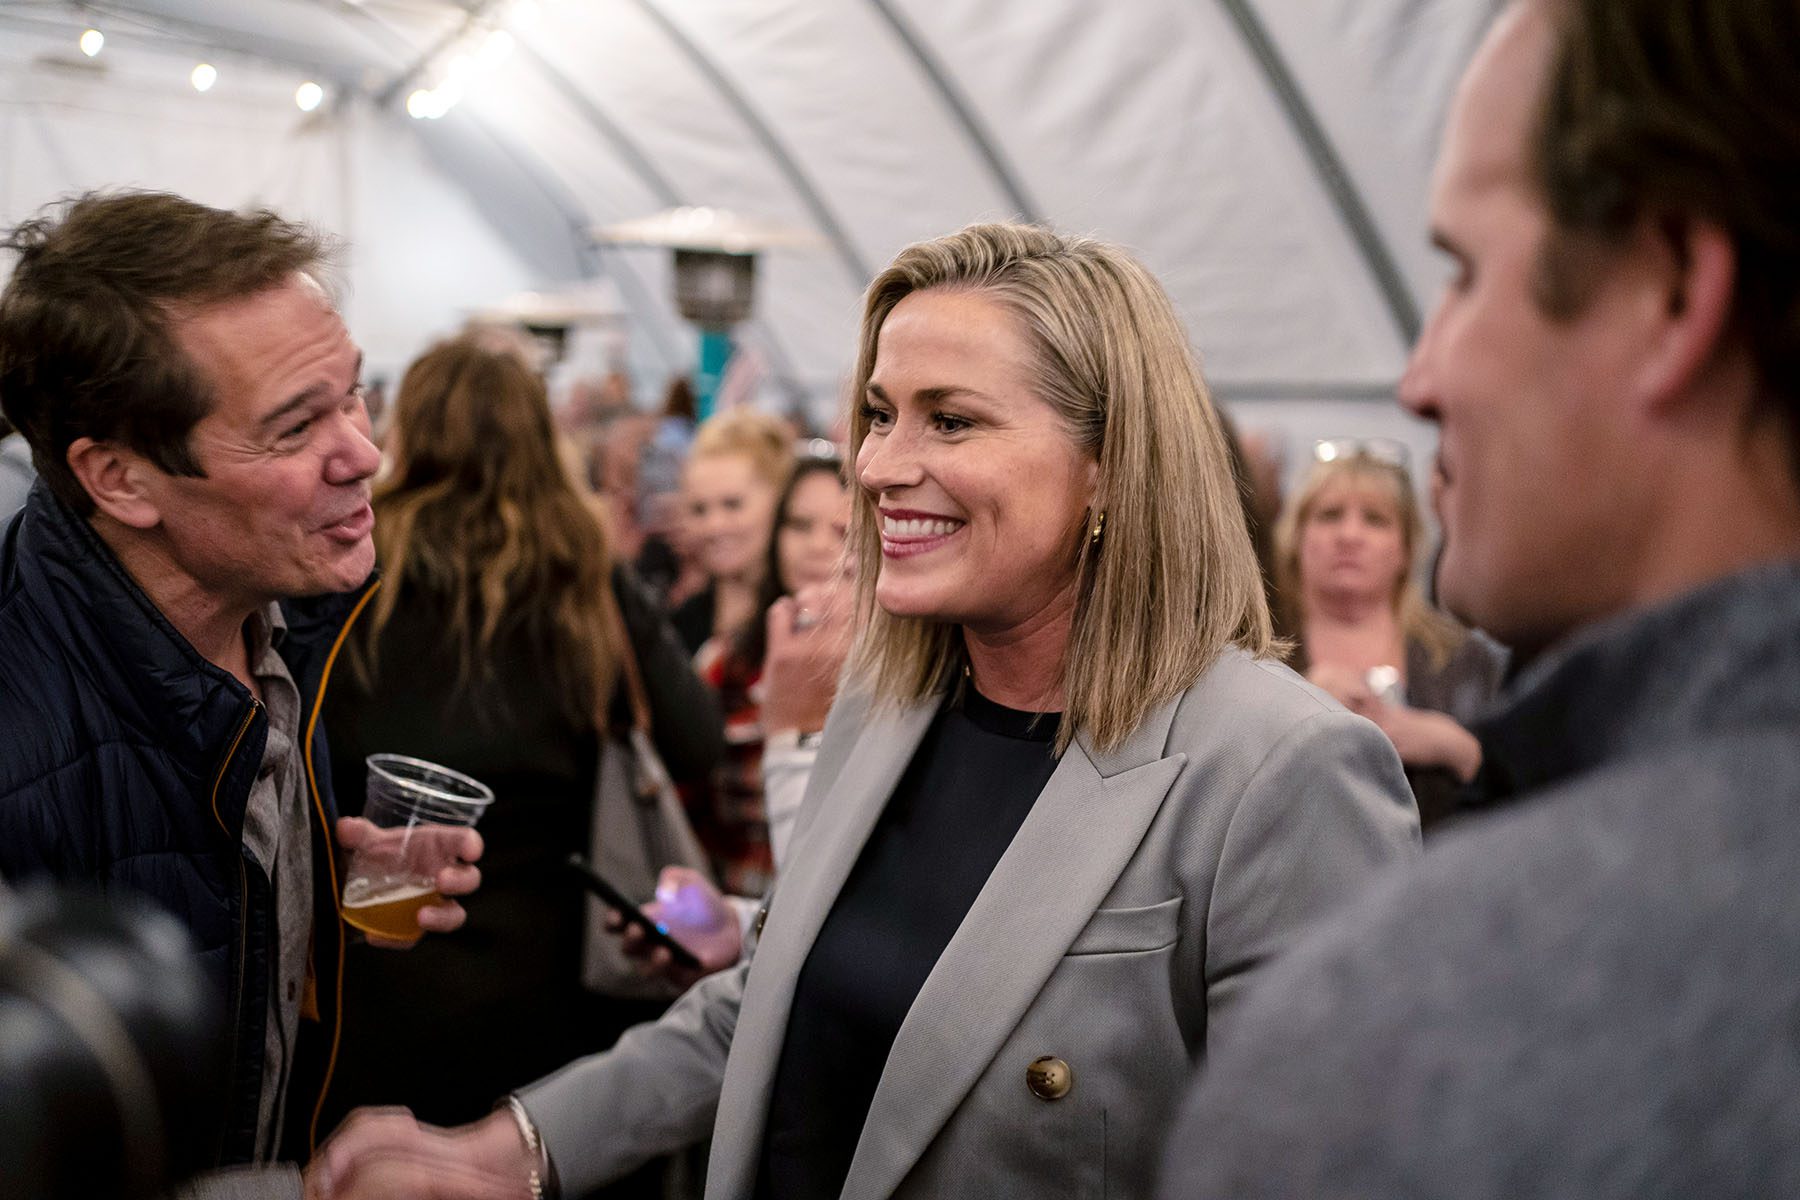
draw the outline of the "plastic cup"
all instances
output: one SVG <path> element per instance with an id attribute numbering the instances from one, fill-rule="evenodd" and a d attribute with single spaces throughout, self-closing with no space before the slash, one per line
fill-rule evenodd
<path id="1" fill-rule="evenodd" d="M 464 774 L 430 762 L 395 754 L 369 755 L 367 797 L 362 816 L 377 827 L 374 835 L 348 855 L 342 912 L 345 922 L 369 935 L 396 942 L 415 942 L 423 935 L 416 915 L 422 907 L 441 902 L 435 881 L 439 869 L 456 862 L 461 829 L 473 827 L 493 799 L 492 789 Z"/>

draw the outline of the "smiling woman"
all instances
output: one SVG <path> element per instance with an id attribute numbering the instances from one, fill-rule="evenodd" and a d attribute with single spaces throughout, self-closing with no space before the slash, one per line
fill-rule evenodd
<path id="1" fill-rule="evenodd" d="M 1191 1067 L 1230 1023 L 1240 994 L 1270 958 L 1384 867 L 1416 852 L 1418 824 L 1396 755 L 1381 733 L 1268 657 L 1271 626 L 1219 426 L 1167 297 L 1144 269 L 1117 248 L 1028 226 L 984 225 L 907 249 L 873 282 L 865 305 L 852 432 L 857 490 L 852 535 L 863 629 L 825 732 L 793 842 L 750 964 L 701 980 L 657 1026 L 520 1093 L 521 1111 L 542 1137 L 522 1142 L 510 1113 L 440 1141 L 379 1116 L 346 1133 L 334 1170 L 366 1154 L 423 1152 L 526 1178 L 528 1145 L 544 1147 L 566 1194 L 580 1194 L 649 1155 L 703 1134 L 716 1112 L 708 1192 L 742 1197 L 1148 1195 L 1158 1138 Z M 444 1195 L 442 1181 L 405 1193 Z"/>
<path id="2" fill-rule="evenodd" d="M 729 754 L 705 787 L 689 797 L 689 812 L 716 874 L 729 893 L 759 897 L 772 877 L 774 866 L 759 765 L 764 734 L 756 691 L 762 667 L 762 649 L 752 644 L 776 592 L 766 592 L 778 503 L 793 469 L 792 434 L 777 418 L 758 411 L 738 408 L 711 419 L 699 429 L 683 477 L 682 493 L 689 539 L 709 581 L 705 589 L 672 613 L 671 622 L 694 654 L 695 669 L 715 692 L 725 717 Z"/>
<path id="3" fill-rule="evenodd" d="M 671 619 L 692 652 L 699 652 L 709 639 L 719 638 L 721 646 L 753 620 L 773 527 L 776 502 L 792 468 L 791 433 L 774 417 L 757 411 L 741 409 L 719 415 L 700 427 L 683 474 L 681 501 L 689 540 L 708 581 L 704 590 L 676 609 Z"/>
<path id="4" fill-rule="evenodd" d="M 866 429 L 856 463 L 862 486 L 877 499 L 881 559 L 875 596 L 885 614 L 957 622 L 967 630 L 1008 639 L 1029 626 L 1066 637 L 1085 514 L 1094 508 L 1098 463 L 1068 435 L 1058 414 L 1029 388 L 1030 348 L 1006 308 L 977 292 L 935 291 L 918 292 L 901 300 L 881 330 L 879 356 L 859 416 Z M 1047 694 L 1020 694 L 1018 707 L 1061 708 Z"/>
<path id="5" fill-rule="evenodd" d="M 1069 715 L 1057 744 L 1062 751 L 1083 724 L 1102 745 L 1116 745 L 1154 705 L 1178 693 L 1228 645 L 1259 656 L 1270 648 L 1270 622 L 1218 421 L 1166 295 L 1151 275 L 1117 248 L 1025 227 L 982 226 L 907 249 L 870 287 L 857 374 L 862 403 L 851 425 L 864 487 L 852 529 L 871 634 L 861 643 L 858 664 L 884 698 L 907 702 L 944 689 L 966 665 L 977 675 L 1029 669 L 1016 688 L 995 680 L 1024 706 L 1051 701 Z M 914 514 L 954 519 L 955 531 L 922 537 L 883 523 Z M 1025 652 L 989 653 L 1029 637 Z"/>

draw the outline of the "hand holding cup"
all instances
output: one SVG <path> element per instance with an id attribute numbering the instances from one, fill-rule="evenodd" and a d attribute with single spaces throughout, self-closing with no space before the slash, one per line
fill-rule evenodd
<path id="1" fill-rule="evenodd" d="M 478 891 L 482 873 L 475 864 L 484 853 L 484 840 L 473 828 L 447 826 L 415 831 L 416 843 L 410 856 L 434 881 L 439 900 L 419 906 L 416 917 L 421 932 L 448 933 L 459 929 L 467 919 L 466 909 L 452 898 Z M 398 831 L 380 828 L 363 817 L 340 817 L 335 829 L 338 846 L 353 854 L 364 846 L 377 847 L 394 839 Z M 418 935 L 402 938 L 389 938 L 363 930 L 369 944 L 387 948 L 406 948 L 417 943 Z M 390 860 L 408 857 L 406 849 L 371 850 Z"/>
<path id="2" fill-rule="evenodd" d="M 399 755 L 370 755 L 368 795 L 362 817 L 340 820 L 336 836 L 349 852 L 342 903 L 344 921 L 365 933 L 372 944 L 390 947 L 411 946 L 428 930 L 447 932 L 461 926 L 466 916 L 460 905 L 445 897 L 470 893 L 479 883 L 479 871 L 470 865 L 482 852 L 481 838 L 472 828 L 494 797 L 490 789 L 465 775 L 437 765 Z"/>

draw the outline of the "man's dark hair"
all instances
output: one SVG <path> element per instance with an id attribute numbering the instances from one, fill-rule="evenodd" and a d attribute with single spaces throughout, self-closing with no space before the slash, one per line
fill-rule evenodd
<path id="1" fill-rule="evenodd" d="M 1544 246 L 1537 287 L 1539 303 L 1553 317 L 1573 316 L 1586 302 L 1592 253 L 1616 244 L 1642 221 L 1698 219 L 1723 229 L 1735 247 L 1737 276 L 1732 319 L 1761 377 L 1763 399 L 1789 432 L 1796 472 L 1800 471 L 1800 197 L 1800 7 L 1793 0 L 1549 0 L 1560 31 L 1532 152 L 1555 229 Z"/>
<path id="2" fill-rule="evenodd" d="M 36 469 L 55 494 L 85 516 L 93 502 L 66 463 L 67 448 L 80 437 L 123 444 L 172 474 L 203 475 L 187 441 L 193 426 L 211 410 L 214 398 L 203 372 L 181 351 L 172 328 L 178 319 L 199 307 L 249 296 L 280 284 L 295 272 L 317 272 L 329 253 L 322 237 L 267 210 L 239 213 L 213 209 L 168 193 L 129 191 L 85 194 L 18 226 L 0 244 L 19 255 L 14 272 L 0 298 L 0 407 L 31 445 Z"/>

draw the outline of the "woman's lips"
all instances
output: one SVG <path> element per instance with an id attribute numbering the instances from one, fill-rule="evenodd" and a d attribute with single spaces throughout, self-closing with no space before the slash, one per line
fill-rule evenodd
<path id="1" fill-rule="evenodd" d="M 904 558 L 926 553 L 943 545 L 958 533 L 966 522 L 933 514 L 910 512 L 885 512 L 880 515 L 882 554 L 889 558 Z"/>

